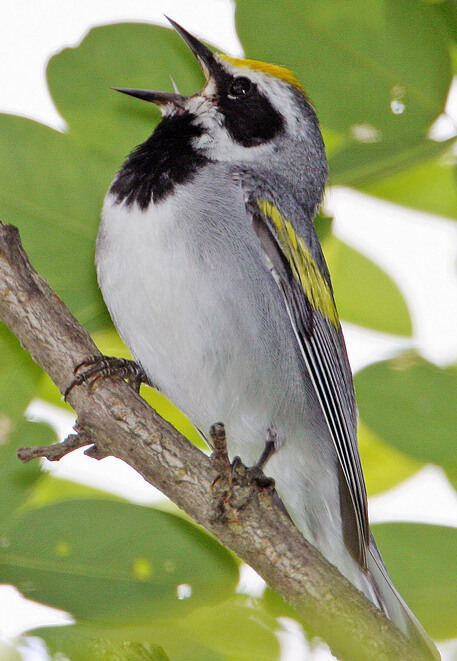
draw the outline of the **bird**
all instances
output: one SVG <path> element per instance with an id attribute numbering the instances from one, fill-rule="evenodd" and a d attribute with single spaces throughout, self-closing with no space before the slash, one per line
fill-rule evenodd
<path id="1" fill-rule="evenodd" d="M 313 221 L 321 205 L 328 174 L 326 155 L 317 115 L 303 87 L 293 73 L 282 66 L 216 53 L 170 18 L 168 20 L 197 59 L 206 81 L 202 90 L 192 95 L 143 89 L 113 88 L 158 106 L 163 116 L 152 134 L 125 159 L 105 198 L 96 245 L 96 268 L 100 289 L 116 328 L 130 350 L 135 362 L 107 359 L 90 374 L 119 372 L 139 378 L 163 392 L 189 419 L 210 445 L 209 430 L 217 420 L 224 424 L 229 457 L 239 456 L 246 466 L 256 465 L 268 447 L 266 469 L 286 510 L 305 538 L 406 635 L 424 641 L 437 659 L 434 645 L 393 585 L 369 527 L 366 490 L 357 444 L 357 412 L 352 376 L 329 273 Z"/>

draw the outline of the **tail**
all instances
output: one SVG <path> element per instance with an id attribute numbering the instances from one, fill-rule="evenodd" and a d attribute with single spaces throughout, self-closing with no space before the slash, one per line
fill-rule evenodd
<path id="1" fill-rule="evenodd" d="M 430 637 L 425 631 L 422 626 L 403 600 L 395 588 L 386 569 L 375 541 L 370 531 L 370 544 L 367 555 L 367 566 L 372 586 L 375 592 L 381 608 L 392 622 L 410 639 L 415 641 L 421 647 L 428 650 L 432 658 L 438 661 L 441 658 L 435 645 Z"/>

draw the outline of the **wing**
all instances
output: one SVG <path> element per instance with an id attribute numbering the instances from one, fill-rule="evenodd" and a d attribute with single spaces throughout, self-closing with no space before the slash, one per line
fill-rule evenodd
<path id="1" fill-rule="evenodd" d="M 344 478 L 340 492 L 342 506 L 344 539 L 348 547 L 362 566 L 366 568 L 366 550 L 369 540 L 366 493 L 357 444 L 355 403 L 351 373 L 331 286 L 323 258 L 321 268 L 304 240 L 274 205 L 267 201 L 259 199 L 249 205 L 255 230 L 259 238 L 270 270 L 282 294 L 303 359 L 316 393 L 333 440 Z"/>

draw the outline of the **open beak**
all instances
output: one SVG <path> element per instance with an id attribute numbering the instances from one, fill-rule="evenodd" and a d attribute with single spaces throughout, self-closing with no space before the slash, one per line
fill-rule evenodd
<path id="1" fill-rule="evenodd" d="M 165 16 L 172 26 L 188 46 L 197 59 L 207 80 L 208 80 L 210 76 L 215 74 L 220 65 L 215 58 L 214 53 L 207 47 L 173 20 L 166 16 Z"/>
<path id="2" fill-rule="evenodd" d="M 179 94 L 150 90 L 126 88 L 112 88 L 113 90 L 118 91 L 155 104 L 159 106 L 163 106 L 171 104 L 181 109 L 184 109 L 184 104 L 186 100 L 186 97 Z"/>
<path id="3" fill-rule="evenodd" d="M 197 59 L 207 80 L 210 76 L 215 74 L 220 65 L 215 58 L 213 52 L 202 43 L 169 17 L 166 17 L 176 31 L 188 46 Z M 155 104 L 159 106 L 165 106 L 171 104 L 179 109 L 184 110 L 187 97 L 176 93 L 171 93 L 152 90 L 125 88 L 111 88 L 115 90 Z"/>

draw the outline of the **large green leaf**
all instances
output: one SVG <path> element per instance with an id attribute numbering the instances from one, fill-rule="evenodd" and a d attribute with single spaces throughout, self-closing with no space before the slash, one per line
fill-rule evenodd
<path id="1" fill-rule="evenodd" d="M 449 149 L 446 142 L 447 149 L 442 153 L 398 172 L 394 171 L 391 175 L 378 181 L 365 182 L 364 191 L 375 196 L 415 209 L 456 219 L 457 215 L 457 173 L 453 149 Z"/>
<path id="2" fill-rule="evenodd" d="M 455 43 L 457 39 L 457 13 L 455 4 L 454 0 L 421 0 L 435 5 L 441 16 L 444 21 L 448 27 L 449 32 L 449 36 Z"/>
<path id="3" fill-rule="evenodd" d="M 39 367 L 35 364 L 27 352 L 23 350 L 15 336 L 0 321 L 0 416 L 7 416 L 11 424 L 20 418 L 37 390 L 41 372 Z"/>
<path id="4" fill-rule="evenodd" d="M 179 620 L 166 619 L 158 624 L 151 622 L 144 626 L 110 628 L 103 626 L 76 625 L 67 627 L 39 629 L 33 633 L 43 637 L 52 653 L 64 652 L 73 661 L 104 661 L 107 653 L 117 651 L 120 661 L 124 661 L 123 651 L 135 645 L 140 651 L 139 659 L 149 659 L 145 654 L 150 647 L 157 656 L 157 661 L 162 661 L 161 654 L 174 661 L 188 661 L 195 659 L 199 661 L 277 661 L 279 654 L 279 644 L 274 632 L 278 627 L 276 619 L 267 613 L 260 602 L 241 595 L 237 595 L 215 606 L 198 608 Z M 137 641 L 133 645 L 128 641 Z M 112 657 L 106 656 L 106 661 Z"/>
<path id="5" fill-rule="evenodd" d="M 291 67 L 306 85 L 319 110 L 324 125 L 339 131 L 354 124 L 368 123 L 391 134 L 420 133 L 442 110 L 451 78 L 451 66 L 446 31 L 437 13 L 430 7 L 415 0 L 403 0 L 401 6 L 394 0 L 347 0 L 343 3 L 336 3 L 331 0 L 309 0 L 305 3 L 296 3 L 291 0 L 278 0 L 274 3 L 268 3 L 263 0 L 236 0 L 236 21 L 238 33 L 248 55 L 271 61 L 278 61 Z M 405 113 L 394 114 L 389 104 L 395 99 L 404 103 Z"/>
<path id="6" fill-rule="evenodd" d="M 154 638 L 157 631 L 154 626 L 131 628 L 127 629 L 119 627 L 112 629 L 102 623 L 98 626 L 83 624 L 77 624 L 69 626 L 49 627 L 38 629 L 32 632 L 34 636 L 40 636 L 45 642 L 48 650 L 54 659 L 64 658 L 73 661 L 189 661 L 194 658 L 200 661 L 226 661 L 224 658 L 194 642 L 177 629 L 173 621 L 168 621 L 162 624 L 160 631 L 163 637 L 172 641 L 170 645 L 173 656 L 169 656 L 170 649 L 165 650 L 162 646 L 155 643 Z"/>
<path id="7" fill-rule="evenodd" d="M 403 452 L 419 460 L 445 464 L 457 461 L 457 371 L 455 367 L 441 369 L 429 363 L 411 351 L 394 359 L 370 365 L 356 375 L 355 380 L 358 404 L 362 419 L 388 443 Z"/>
<path id="8" fill-rule="evenodd" d="M 7 532 L 9 545 L 0 550 L 0 564 L 3 581 L 12 583 L 26 595 L 47 604 L 70 611 L 80 622 L 144 623 L 154 618 L 178 617 L 203 604 L 218 602 L 232 594 L 238 578 L 237 566 L 231 555 L 204 532 L 181 518 L 171 514 L 121 502 L 79 500 L 54 504 L 25 512 L 14 519 Z M 188 585 L 191 592 L 189 598 L 181 598 L 179 585 Z"/>
<path id="9" fill-rule="evenodd" d="M 263 610 L 262 603 L 242 595 L 239 595 L 212 608 L 207 607 L 191 612 L 181 623 L 182 628 L 198 641 L 217 650 L 227 659 L 234 661 L 275 661 L 279 654 L 279 645 L 274 633 L 277 628 L 277 620 Z"/>
<path id="10" fill-rule="evenodd" d="M 30 495 L 41 473 L 39 464 L 35 461 L 23 466 L 17 458 L 16 451 L 21 446 L 36 444 L 51 444 L 56 436 L 47 425 L 32 423 L 22 416 L 37 390 L 40 378 L 40 369 L 22 348 L 16 338 L 4 325 L 0 323 L 0 469 L 1 473 L 0 488 L 0 528 L 1 546 L 9 545 L 9 539 L 5 533 L 17 509 L 22 506 Z"/>
<path id="11" fill-rule="evenodd" d="M 81 322 L 92 328 L 106 325 L 107 315 L 97 287 L 93 262 L 95 239 L 103 196 L 113 174 L 102 160 L 77 148 L 67 136 L 33 121 L 16 116 L 0 115 L 0 205 L 2 222 L 12 222 L 19 227 L 23 243 L 35 268 L 47 279 Z"/>
<path id="12" fill-rule="evenodd" d="M 16 457 L 16 448 L 29 444 L 51 444 L 54 436 L 50 428 L 45 425 L 32 423 L 23 418 L 24 412 L 36 392 L 40 378 L 40 370 L 30 357 L 21 347 L 18 341 L 5 326 L 0 324 L 0 469 L 1 473 L 0 488 L 0 534 L 3 544 L 9 544 L 5 531 L 17 508 L 22 505 L 29 496 L 34 485 L 40 474 L 40 467 L 36 461 L 23 466 Z"/>
<path id="13" fill-rule="evenodd" d="M 401 199 L 394 199 L 397 181 L 401 183 L 399 194 L 408 199 L 406 192 L 401 184 L 403 177 L 409 173 L 420 173 L 424 168 L 429 171 L 431 163 L 446 163 L 448 167 L 452 162 L 448 153 L 455 141 L 454 139 L 439 142 L 414 136 L 403 136 L 399 139 L 370 144 L 361 144 L 356 148 L 352 145 L 347 146 L 336 153 L 329 155 L 330 179 L 330 184 L 337 185 L 348 185 L 375 194 L 379 190 L 378 196 L 387 197 L 390 191 L 391 200 L 402 204 Z M 421 199 L 428 200 L 431 196 L 421 189 L 417 200 L 410 199 L 414 208 L 420 208 Z M 451 168 L 437 169 L 445 177 L 447 190 L 449 177 L 447 173 Z M 416 190 L 416 184 L 420 187 L 426 182 L 409 178 L 413 185 L 412 189 Z M 435 186 L 436 173 L 430 172 L 432 176 L 432 185 Z"/>
<path id="14" fill-rule="evenodd" d="M 16 455 L 16 449 L 28 445 L 47 445 L 55 441 L 55 435 L 52 429 L 43 423 L 35 423 L 22 419 L 15 422 L 10 421 L 6 423 L 3 418 L 4 430 L 0 430 L 0 469 L 1 473 L 0 488 L 0 535 L 3 535 L 3 543 L 9 545 L 10 541 L 6 531 L 11 525 L 11 519 L 15 516 L 17 508 L 23 505 L 31 495 L 41 474 L 39 462 L 30 462 L 25 465 L 21 464 Z"/>
<path id="15" fill-rule="evenodd" d="M 457 461 L 449 463 L 444 467 L 446 474 L 447 477 L 449 481 L 456 491 L 457 491 Z"/>
<path id="16" fill-rule="evenodd" d="M 330 271 L 335 292 L 335 298 L 340 315 L 343 320 L 385 332 L 400 335 L 410 335 L 412 330 L 409 312 L 403 297 L 395 284 L 387 274 L 366 257 L 338 239 L 333 235 L 329 235 L 323 242 L 323 249 Z"/>
<path id="17" fill-rule="evenodd" d="M 405 161 L 413 143 L 431 143 L 426 138 L 428 128 L 443 109 L 452 74 L 447 32 L 440 15 L 434 7 L 412 0 L 347 0 L 341 3 L 330 0 L 311 0 L 301 3 L 285 0 L 268 3 L 263 0 L 236 0 L 236 20 L 238 33 L 249 57 L 280 63 L 292 68 L 307 88 L 316 107 L 325 133 L 331 136 L 331 150 L 330 169 L 341 182 L 355 184 L 362 168 L 367 177 L 378 177 L 380 160 L 386 163 L 400 156 Z M 337 158 L 338 150 L 343 150 L 341 158 Z"/>
<path id="18" fill-rule="evenodd" d="M 372 496 L 392 488 L 418 471 L 424 465 L 416 460 L 385 443 L 360 420 L 358 427 L 358 440 L 364 476 L 368 495 Z"/>
<path id="19" fill-rule="evenodd" d="M 83 144 L 104 152 L 117 169 L 125 156 L 139 143 L 147 138 L 160 118 L 160 111 L 151 104 L 135 102 L 109 88 L 116 87 L 126 87 L 171 90 L 171 74 L 184 93 L 194 93 L 204 85 L 204 78 L 196 59 L 174 30 L 151 25 L 126 23 L 93 28 L 78 47 L 65 49 L 50 60 L 47 72 L 48 83 L 56 106 L 66 120 L 70 134 Z"/>
<path id="20" fill-rule="evenodd" d="M 414 523 L 387 523 L 373 526 L 374 535 L 395 585 L 419 620 L 435 640 L 457 637 L 457 610 L 456 606 L 457 584 L 456 562 L 457 554 L 457 528 Z"/>
<path id="21" fill-rule="evenodd" d="M 108 491 L 105 491 L 69 480 L 56 477 L 53 472 L 42 472 L 39 480 L 35 485 L 25 503 L 25 507 L 33 509 L 54 503 L 66 501 L 83 500 L 92 499 L 96 500 L 105 499 L 125 502 L 125 499 Z M 26 466 L 36 465 L 36 462 L 31 462 Z"/>

